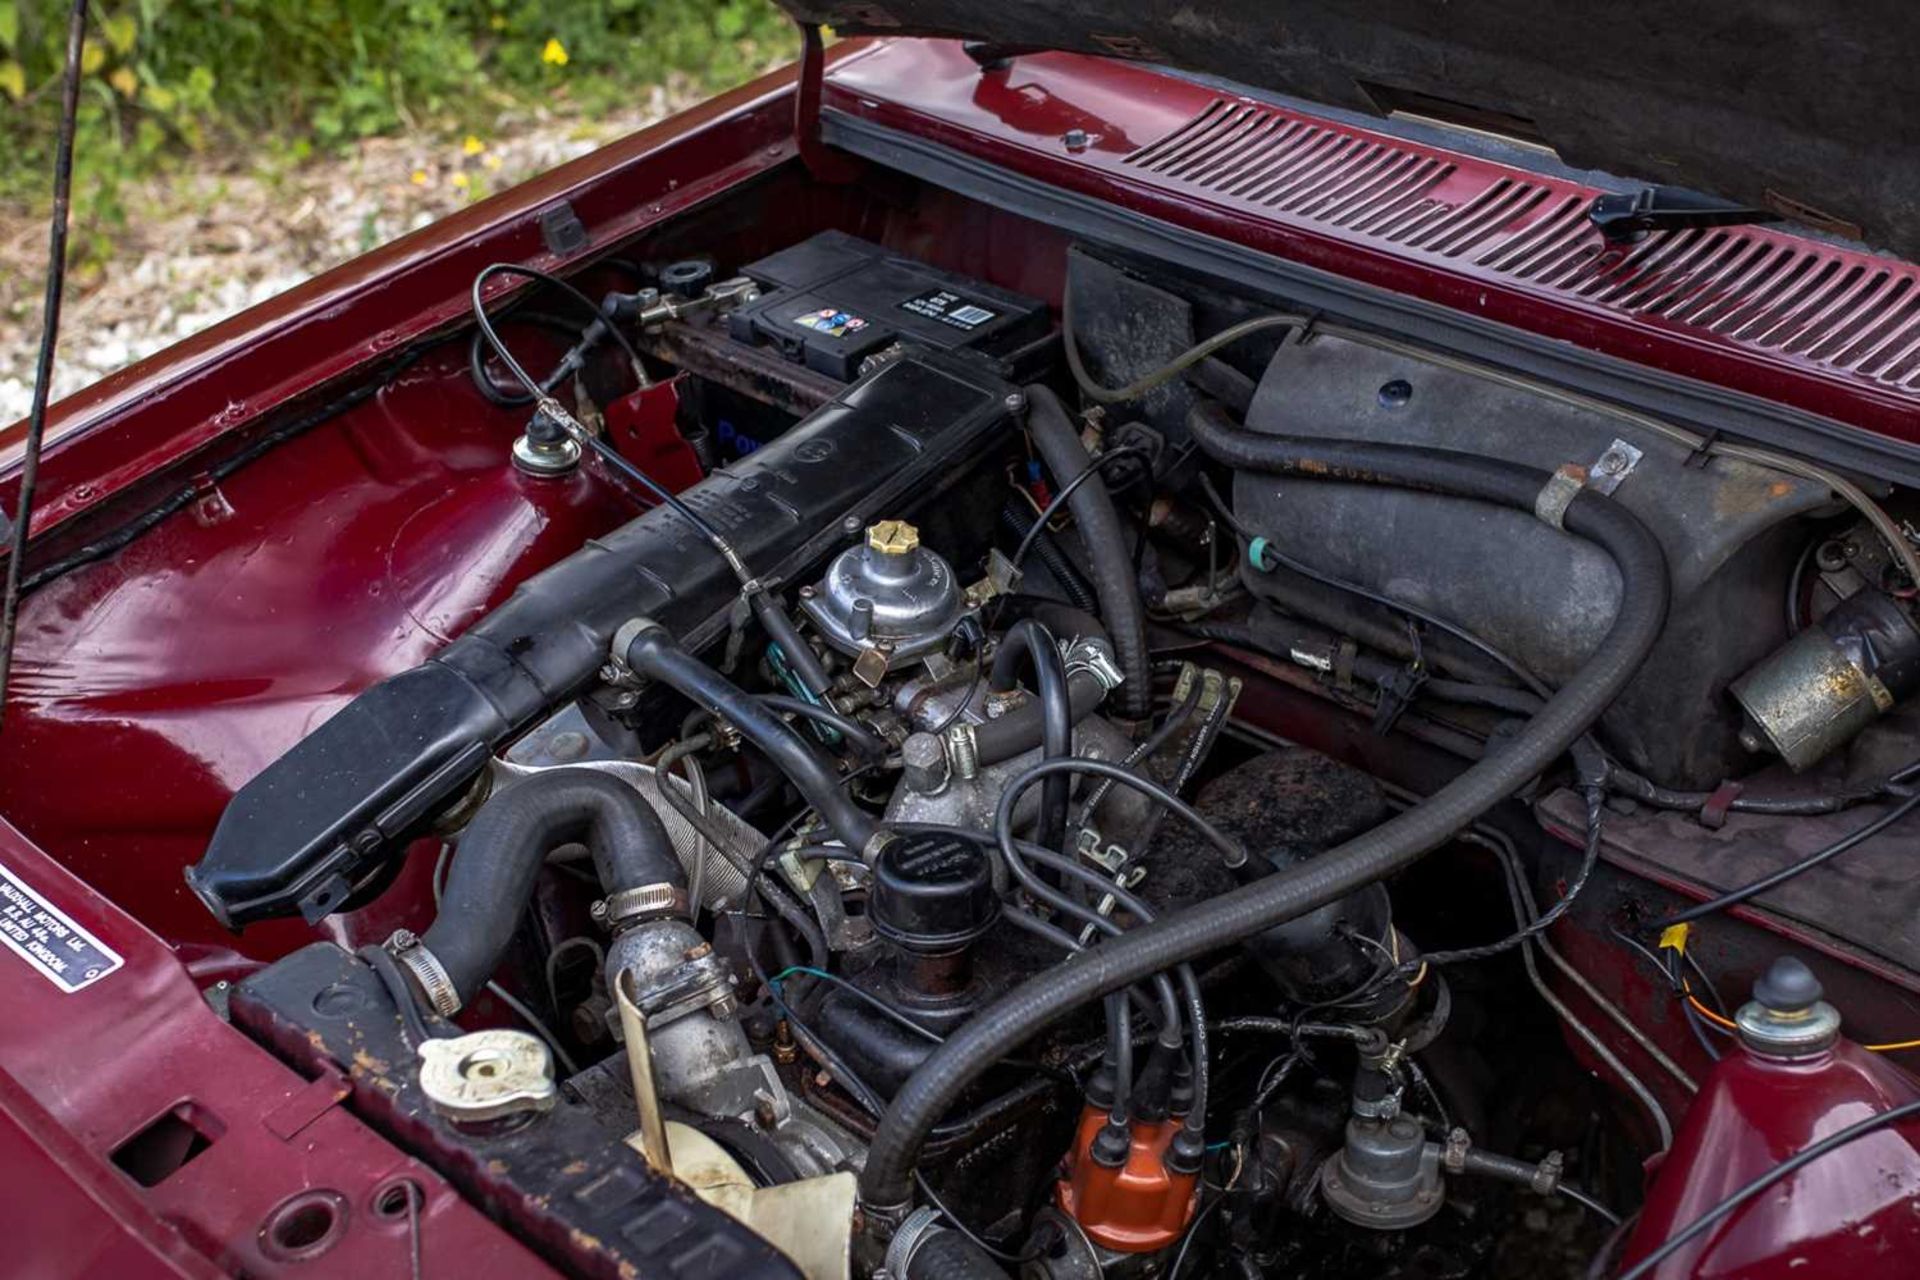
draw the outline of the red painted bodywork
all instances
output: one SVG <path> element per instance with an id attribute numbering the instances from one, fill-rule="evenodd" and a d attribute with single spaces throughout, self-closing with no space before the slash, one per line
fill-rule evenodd
<path id="1" fill-rule="evenodd" d="M 1920 1085 L 1857 1045 L 1845 1040 L 1811 1059 L 1782 1060 L 1738 1050 L 1716 1065 L 1653 1177 L 1647 1201 L 1625 1247 L 1622 1263 L 1631 1264 L 1750 1180 L 1830 1134 L 1920 1097 Z M 1889 1276 L 1911 1273 L 1920 1242 L 1920 1122 L 1910 1122 L 1858 1138 L 1788 1177 L 1675 1253 L 1650 1274 L 1663 1280 L 1693 1276 L 1772 1280 L 1811 1276 Z"/>
<path id="2" fill-rule="evenodd" d="M 20 1277 L 207 1277 L 221 1274 L 408 1276 L 412 1234 L 406 1219 L 377 1213 L 374 1201 L 398 1181 L 409 1180 L 424 1192 L 418 1229 L 425 1275 L 552 1275 L 547 1267 L 467 1202 L 428 1167 L 409 1158 L 339 1105 L 346 1084 L 305 1080 L 218 1017 L 167 945 L 8 826 L 0 822 L 0 863 L 124 958 L 124 966 L 71 996 L 5 954 L 4 1018 L 0 1018 L 0 1200 L 8 1227 L 5 1272 Z M 211 1144 L 152 1186 L 143 1186 L 111 1162 L 117 1148 L 183 1104 Z M 277 1205 L 315 1190 L 336 1193 L 342 1205 L 323 1266 L 270 1253 L 261 1236 Z"/>
<path id="3" fill-rule="evenodd" d="M 311 940 L 311 930 L 284 922 L 227 935 L 181 881 L 233 790 L 361 689 L 424 658 L 534 572 L 633 514 L 633 501 L 593 468 L 559 482 L 525 479 L 506 463 L 520 416 L 485 404 L 466 383 L 464 342 L 434 348 L 379 395 L 273 450 L 119 553 L 29 596 L 0 749 L 0 859 L 124 954 L 127 967 L 72 997 L 0 955 L 0 1124 L 0 1198 L 47 1223 L 33 1254 L 9 1253 L 33 1274 L 205 1274 L 209 1265 L 267 1275 L 297 1266 L 261 1254 L 256 1232 L 272 1207 L 300 1188 L 332 1187 L 355 1208 L 323 1271 L 405 1274 L 404 1229 L 364 1212 L 369 1195 L 403 1169 L 430 1190 L 423 1233 L 427 1273 L 540 1274 L 545 1268 L 404 1156 L 220 1021 L 195 989 Z M 808 183 L 794 140 L 793 72 L 758 81 L 338 269 L 63 402 L 53 416 L 34 525 L 36 563 L 70 551 L 242 444 L 270 413 L 318 404 L 354 385 L 368 363 L 460 328 L 472 276 L 493 260 L 572 271 L 610 254 L 731 247 L 743 259 L 830 224 L 1022 292 L 1059 297 L 1060 233 L 870 169 L 857 188 Z M 1215 92 L 1144 68 L 1060 55 L 1030 56 L 987 76 L 948 42 L 874 41 L 830 48 L 824 104 L 1205 234 L 1908 439 L 1920 439 L 1913 406 L 1785 357 L 1700 343 L 1659 324 L 1536 294 L 1441 261 L 1218 204 L 1120 163 L 1199 111 Z M 212 1146 L 156 1187 L 142 1187 L 109 1163 L 110 1152 L 160 1114 L 187 1102 L 219 1122 Z M 326 922 L 323 934 L 351 946 L 426 923 L 429 850 L 418 851 L 374 907 Z M 670 383 L 613 418 L 615 441 L 693 478 L 671 438 Z M 538 216 L 564 200 L 583 222 L 589 245 L 563 258 L 545 249 Z M 19 427 L 6 432 L 0 508 L 15 505 Z M 1076 127 L 1092 135 L 1085 151 L 1067 153 L 1059 137 Z M 1670 1021 L 1661 1040 L 1677 1054 L 1694 1052 Z"/>

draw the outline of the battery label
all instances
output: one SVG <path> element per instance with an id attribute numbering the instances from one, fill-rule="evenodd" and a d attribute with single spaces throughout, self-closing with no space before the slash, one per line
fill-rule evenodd
<path id="1" fill-rule="evenodd" d="M 996 318 L 1000 313 L 969 300 L 953 290 L 938 289 L 920 294 L 900 304 L 902 310 L 936 320 L 962 330 L 971 331 Z"/>
<path id="2" fill-rule="evenodd" d="M 118 969 L 124 960 L 59 909 L 46 902 L 4 865 L 0 865 L 0 941 L 48 980 L 70 994 L 79 991 Z"/>
<path id="3" fill-rule="evenodd" d="M 829 308 L 795 316 L 793 323 L 835 337 L 843 337 L 867 328 L 867 320 L 847 312 Z"/>

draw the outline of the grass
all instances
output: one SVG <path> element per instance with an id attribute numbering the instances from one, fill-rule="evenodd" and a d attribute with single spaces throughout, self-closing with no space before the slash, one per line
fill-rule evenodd
<path id="1" fill-rule="evenodd" d="M 490 133 L 506 118 L 544 108 L 582 116 L 619 104 L 670 76 L 683 76 L 707 91 L 740 82 L 795 44 L 792 28 L 768 0 L 113 0 L 92 5 L 85 59 L 75 186 L 76 257 L 98 263 L 111 254 L 114 234 L 139 213 L 127 203 L 146 183 L 188 170 L 235 169 L 271 176 L 368 138 L 401 133 L 449 138 Z M 48 199 L 68 5 L 61 0 L 0 0 L 0 153 L 0 213 L 39 214 Z"/>

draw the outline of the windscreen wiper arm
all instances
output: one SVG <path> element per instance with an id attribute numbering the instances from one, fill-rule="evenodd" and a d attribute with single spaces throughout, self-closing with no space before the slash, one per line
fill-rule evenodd
<path id="1" fill-rule="evenodd" d="M 1781 221 L 1783 216 L 1773 211 L 1732 203 L 1677 187 L 1649 186 L 1636 193 L 1608 193 L 1597 196 L 1588 207 L 1587 218 L 1610 244 L 1631 244 L 1656 231 L 1769 223 Z"/>

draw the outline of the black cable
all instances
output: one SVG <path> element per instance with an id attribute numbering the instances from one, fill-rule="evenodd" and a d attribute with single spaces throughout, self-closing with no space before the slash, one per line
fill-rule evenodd
<path id="1" fill-rule="evenodd" d="M 931 1043 L 937 1044 L 945 1042 L 943 1037 L 916 1022 L 907 1014 L 844 978 L 829 971 L 809 966 L 791 966 L 768 979 L 773 983 L 785 982 L 790 976 L 798 975 L 825 982 L 863 1003 L 905 1030 Z"/>
<path id="2" fill-rule="evenodd" d="M 11 547 L 0 604 L 0 713 L 3 717 L 17 632 L 26 546 L 30 538 L 35 494 L 46 425 L 63 298 L 77 113 L 88 6 L 85 0 L 74 0 L 68 26 L 65 69 L 56 152 L 52 211 L 50 217 L 48 275 L 43 299 L 42 327 L 10 541 Z"/>
<path id="3" fill-rule="evenodd" d="M 1497 942 L 1467 948 L 1427 953 L 1403 963 L 1394 972 L 1400 976 L 1417 972 L 1422 965 L 1440 966 L 1488 958 L 1505 952 L 1543 933 L 1565 915 L 1590 879 L 1597 864 L 1602 843 L 1605 792 L 1600 786 L 1585 787 L 1586 824 L 1582 859 L 1574 878 L 1565 891 L 1548 909 L 1530 922 Z"/>
<path id="4" fill-rule="evenodd" d="M 1170 709 L 1160 725 L 1131 751 L 1122 763 L 1129 768 L 1143 767 L 1184 725 L 1196 709 L 1204 690 L 1203 682 L 1197 679 L 1192 681 L 1187 695 L 1181 702 Z M 1104 778 L 1092 790 L 1081 806 L 1076 825 L 1084 827 L 1091 821 L 1094 811 L 1109 792 L 1114 784 Z M 1135 853 L 1136 857 L 1143 853 L 1146 840 L 1141 839 Z"/>
<path id="5" fill-rule="evenodd" d="M 1019 795 L 1036 781 L 1055 774 L 1091 773 L 1140 792 L 1181 818 L 1223 854 L 1224 864 L 1235 870 L 1248 860 L 1243 848 L 1167 788 L 1123 766 L 1091 759 L 1070 758 L 1062 760 L 1043 760 L 1019 774 L 1003 789 L 995 814 L 995 836 L 1011 867 L 1017 862 L 1018 853 L 1011 828 L 1014 805 Z M 1208 1059 L 1205 1013 L 1197 981 L 1187 962 L 1171 966 L 1180 979 L 1188 1006 L 1193 1063 L 1194 1102 L 1184 1131 L 1196 1140 L 1204 1127 L 1207 1097 Z M 1154 918 L 1142 903 L 1109 881 L 1103 889 L 1149 925 Z"/>
<path id="6" fill-rule="evenodd" d="M 648 492 L 690 524 L 725 559 L 743 585 L 754 585 L 754 577 L 730 542 L 693 508 L 628 460 L 597 434 L 583 432 L 580 439 L 606 463 Z M 477 273 L 470 292 L 472 312 L 478 327 L 510 373 L 533 395 L 545 413 L 549 404 L 561 413 L 566 413 L 516 359 L 498 335 L 486 310 L 483 294 L 485 283 L 496 275 L 515 275 L 560 287 L 598 312 L 598 308 L 580 291 L 551 274 L 516 264 L 494 263 Z M 631 353 L 632 345 L 615 325 L 609 328 Z"/>
<path id="7" fill-rule="evenodd" d="M 1771 816 L 1815 816 L 1833 813 L 1886 797 L 1905 798 L 1909 793 L 1904 784 L 1920 774 L 1920 760 L 1903 766 L 1882 780 L 1860 786 L 1809 795 L 1776 796 L 1739 794 L 1726 804 L 1726 811 Z M 1654 808 L 1697 812 L 1714 801 L 1714 791 L 1687 791 L 1661 786 L 1616 763 L 1609 763 L 1608 788 Z"/>
<path id="8" fill-rule="evenodd" d="M 1226 1201 L 1224 1194 L 1200 1209 L 1195 1215 L 1184 1234 L 1179 1248 L 1167 1273 L 1166 1280 L 1177 1280 L 1193 1243 L 1198 1236 L 1204 1222 L 1210 1214 Z"/>
<path id="9" fill-rule="evenodd" d="M 1042 750 L 1046 760 L 1072 757 L 1073 712 L 1068 692 L 1066 667 L 1051 631 L 1031 616 L 1015 623 L 1002 637 L 990 671 L 989 690 L 1004 693 L 1014 688 L 1023 656 L 1031 663 L 1036 698 L 1042 707 Z M 1062 776 L 1049 781 L 1043 790 L 1038 832 L 1041 845 L 1057 848 L 1064 839 L 1070 795 L 1070 780 Z"/>
<path id="10" fill-rule="evenodd" d="M 490 403 L 503 408 L 522 408 L 534 403 L 534 397 L 523 391 L 513 391 L 499 386 L 486 368 L 486 352 L 488 348 L 485 335 L 476 329 L 470 340 L 468 354 L 469 376 L 479 394 Z M 511 323 L 546 329 L 574 338 L 581 332 L 581 326 L 550 313 L 514 310 L 495 317 L 497 324 Z"/>
<path id="11" fill-rule="evenodd" d="M 1090 612 L 1098 609 L 1097 598 L 1090 583 L 1053 538 L 1050 532 L 1043 530 L 1034 540 L 1032 552 L 1053 578 L 1061 591 L 1075 608 Z M 1000 512 L 1001 525 L 1018 541 L 1026 538 L 1034 526 L 1034 513 L 1020 496 L 1010 496 Z"/>
<path id="12" fill-rule="evenodd" d="M 283 443 L 367 401 L 389 385 L 397 375 L 418 361 L 436 342 L 420 344 L 400 354 L 377 381 L 368 382 L 306 414 L 293 418 L 265 432 L 233 455 L 195 474 L 196 478 L 114 530 L 25 576 L 22 592 L 33 591 L 80 568 L 110 557 L 178 512 L 186 509 L 206 493 L 208 486 L 220 482 Z"/>
<path id="13" fill-rule="evenodd" d="M 1163 785 L 1119 764 L 1095 759 L 1074 757 L 1039 761 L 1014 777 L 1002 791 L 996 814 L 996 833 L 1004 850 L 1011 845 L 1013 803 L 1028 787 L 1049 777 L 1063 774 L 1084 773 L 1105 778 L 1142 793 L 1178 816 L 1221 854 L 1226 867 L 1237 868 L 1245 864 L 1247 857 L 1244 847 Z"/>
<path id="14" fill-rule="evenodd" d="M 495 263 L 485 268 L 475 282 L 476 298 L 481 285 L 493 276 L 511 274 L 542 283 L 559 291 L 584 308 L 593 317 L 588 331 L 597 326 L 618 343 L 637 369 L 641 367 L 641 356 L 624 331 L 605 314 L 602 307 L 571 283 L 554 274 L 518 264 Z M 532 383 L 525 371 L 503 346 L 491 323 L 481 325 L 482 332 L 515 377 L 537 397 L 545 394 L 538 383 Z M 484 309 L 476 305 L 476 313 L 484 316 Z"/>
<path id="15" fill-rule="evenodd" d="M 1760 879 L 1683 910 L 1672 916 L 1649 924 L 1649 928 L 1663 929 L 1671 925 L 1694 921 L 1744 902 L 1808 871 L 1855 847 L 1891 826 L 1920 806 L 1920 794 L 1914 794 L 1871 822 L 1815 852 L 1805 856 Z"/>
<path id="16" fill-rule="evenodd" d="M 1639 1280 L 1711 1226 L 1787 1176 L 1848 1143 L 1920 1113 L 1920 1101 L 1913 1101 L 1876 1114 L 1836 1132 L 1810 1146 L 1751 1180 L 1690 1222 L 1621 1274 L 1617 1280 Z"/>
<path id="17" fill-rule="evenodd" d="M 921 1172 L 916 1169 L 913 1175 L 917 1186 L 928 1198 L 933 1208 L 949 1221 L 962 1236 L 996 1260 L 1022 1267 L 1042 1255 L 1037 1243 L 1031 1251 L 1016 1255 L 997 1248 L 986 1241 L 964 1223 L 941 1199 Z"/>
<path id="18" fill-rule="evenodd" d="M 762 704 L 776 711 L 806 719 L 833 729 L 845 738 L 859 751 L 870 758 L 884 758 L 889 752 L 888 744 L 864 726 L 831 708 L 789 696 L 768 694 L 759 696 Z"/>
<path id="19" fill-rule="evenodd" d="M 1110 463 L 1121 458 L 1150 456 L 1150 451 L 1145 446 L 1129 445 L 1110 450 L 1093 459 L 1085 469 L 1064 484 L 1061 488 L 1040 511 L 1010 559 L 1011 566 L 1016 570 L 1048 524 L 1081 486 L 1096 476 Z"/>

